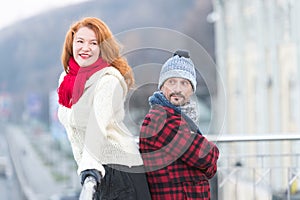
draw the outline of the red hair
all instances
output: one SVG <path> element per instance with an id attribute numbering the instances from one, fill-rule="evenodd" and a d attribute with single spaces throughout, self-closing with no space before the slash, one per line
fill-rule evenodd
<path id="1" fill-rule="evenodd" d="M 104 60 L 117 69 L 118 69 L 123 76 L 129 88 L 133 86 L 134 82 L 133 72 L 126 59 L 120 55 L 120 46 L 113 36 L 108 26 L 104 22 L 97 18 L 93 17 L 86 17 L 81 20 L 74 23 L 70 28 L 66 34 L 62 53 L 61 58 L 64 69 L 68 74 L 68 64 L 69 60 L 73 55 L 73 41 L 75 33 L 82 27 L 87 27 L 94 31 L 100 48 L 100 55 L 102 58 Z"/>

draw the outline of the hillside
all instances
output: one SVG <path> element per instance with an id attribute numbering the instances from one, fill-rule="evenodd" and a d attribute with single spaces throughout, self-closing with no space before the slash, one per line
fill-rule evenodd
<path id="1" fill-rule="evenodd" d="M 161 38 L 155 34 L 136 35 L 142 28 L 149 27 L 157 33 L 161 27 L 163 32 L 169 32 L 175 35 L 184 34 L 184 37 L 189 37 L 204 47 L 213 59 L 214 53 L 213 25 L 206 22 L 206 17 L 212 9 L 211 0 L 200 1 L 160 0 L 146 1 L 144 2 L 136 0 L 128 1 L 117 0 L 113 1 L 105 0 L 99 1 L 91 1 L 63 8 L 53 10 L 17 23 L 4 29 L 0 30 L 0 56 L 1 62 L 0 87 L 0 92 L 5 91 L 13 94 L 18 106 L 15 107 L 17 113 L 22 112 L 23 107 L 19 104 L 24 102 L 24 98 L 31 93 L 36 93 L 42 95 L 44 100 L 44 107 L 48 107 L 47 100 L 48 93 L 57 87 L 57 80 L 62 69 L 60 61 L 61 48 L 64 40 L 65 34 L 72 22 L 84 16 L 93 16 L 98 17 L 105 21 L 117 37 L 120 36 L 120 40 L 123 44 L 125 49 L 132 49 L 129 51 L 125 52 L 129 62 L 133 67 L 151 63 L 162 63 L 171 55 L 167 48 L 152 48 L 144 44 L 154 41 L 158 44 L 166 45 L 172 43 L 173 47 L 182 45 L 180 40 L 171 41 L 167 41 L 165 36 Z M 209 60 L 201 60 L 196 63 L 203 63 L 202 69 L 204 73 L 210 76 L 205 78 L 208 81 L 214 82 L 215 78 L 215 69 L 207 66 L 210 61 Z M 200 80 L 199 92 L 203 97 L 208 96 L 208 91 L 203 80 Z M 143 72 L 137 76 L 144 76 Z"/>

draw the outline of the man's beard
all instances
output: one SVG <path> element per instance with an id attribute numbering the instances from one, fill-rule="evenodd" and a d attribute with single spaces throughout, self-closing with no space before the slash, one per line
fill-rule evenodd
<path id="1" fill-rule="evenodd" d="M 185 98 L 186 100 L 185 96 L 180 93 L 176 93 L 174 92 L 169 95 L 170 102 L 176 106 L 180 106 L 185 104 Z M 172 100 L 172 97 L 175 96 L 177 97 L 174 97 L 175 101 Z"/>

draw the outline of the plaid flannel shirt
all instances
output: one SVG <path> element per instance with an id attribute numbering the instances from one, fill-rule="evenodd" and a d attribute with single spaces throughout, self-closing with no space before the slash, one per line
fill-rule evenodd
<path id="1" fill-rule="evenodd" d="M 139 143 L 145 167 L 151 195 L 153 200 L 164 200 L 173 199 L 177 200 L 190 199 L 197 199 L 206 200 L 210 199 L 210 188 L 208 180 L 214 176 L 217 170 L 217 162 L 219 155 L 219 151 L 217 147 L 214 143 L 210 142 L 203 136 L 199 133 L 192 131 L 185 119 L 171 108 L 158 105 L 154 105 L 144 119 L 140 132 L 140 139 Z"/>

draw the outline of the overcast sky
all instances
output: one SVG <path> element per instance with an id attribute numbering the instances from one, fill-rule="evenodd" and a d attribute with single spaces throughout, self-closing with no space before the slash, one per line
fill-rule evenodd
<path id="1" fill-rule="evenodd" d="M 89 1 L 87 0 L 5 0 L 5 2 L 2 2 L 0 8 L 0 29 L 1 29 L 19 20 L 21 20 L 41 13 L 50 9 L 62 7 L 72 4 L 75 4 L 80 2 Z"/>

